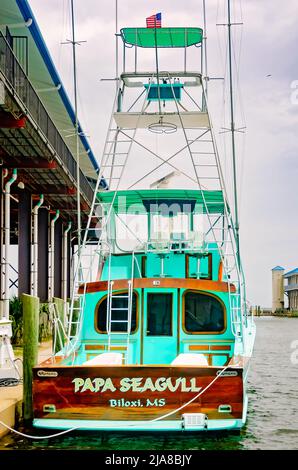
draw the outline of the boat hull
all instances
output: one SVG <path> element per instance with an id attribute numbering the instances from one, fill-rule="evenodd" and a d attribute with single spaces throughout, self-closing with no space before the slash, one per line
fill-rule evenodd
<path id="1" fill-rule="evenodd" d="M 239 429 L 245 424 L 247 403 L 243 378 L 243 368 L 232 366 L 228 368 L 207 366 L 195 367 L 138 365 L 132 366 L 54 366 L 46 363 L 34 368 L 33 390 L 34 418 L 34 427 L 59 429 L 102 430 L 161 431 L 174 430 L 202 431 L 209 430 Z"/>

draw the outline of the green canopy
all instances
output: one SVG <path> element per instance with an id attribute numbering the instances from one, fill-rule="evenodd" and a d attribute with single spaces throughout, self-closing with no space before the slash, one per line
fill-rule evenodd
<path id="1" fill-rule="evenodd" d="M 102 191 L 97 194 L 98 200 L 104 204 L 111 204 L 115 196 L 113 205 L 116 212 L 122 213 L 127 211 L 128 213 L 138 204 L 138 212 L 142 212 L 147 213 L 147 206 L 146 202 L 153 204 L 160 204 L 164 203 L 169 204 L 179 201 L 187 203 L 192 201 L 196 206 L 202 206 L 200 212 L 206 213 L 206 209 L 204 206 L 203 196 L 210 213 L 220 214 L 224 212 L 224 201 L 222 191 L 208 191 L 192 190 L 170 189 L 148 189 L 146 190 L 121 190 L 115 195 L 115 191 Z"/>
<path id="2" fill-rule="evenodd" d="M 147 48 L 152 48 L 156 47 L 163 48 L 182 48 L 202 43 L 203 30 L 201 28 L 191 27 L 172 27 L 170 28 L 125 28 L 121 29 L 121 35 L 124 43 L 135 46 Z"/>

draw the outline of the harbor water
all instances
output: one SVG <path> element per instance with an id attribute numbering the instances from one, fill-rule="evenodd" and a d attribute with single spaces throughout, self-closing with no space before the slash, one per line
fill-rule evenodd
<path id="1" fill-rule="evenodd" d="M 257 335 L 249 378 L 249 404 L 247 424 L 239 434 L 228 433 L 199 433 L 195 434 L 159 433 L 154 434 L 136 433 L 71 433 L 65 436 L 37 441 L 33 441 L 11 433 L 0 440 L 0 450 L 40 450 L 44 449 L 85 450 L 104 450 L 109 451 L 120 450 L 216 450 L 267 449 L 283 450 L 298 449 L 298 318 L 286 318 L 262 317 L 256 319 L 257 329 Z M 30 433 L 46 435 L 47 431 L 35 430 Z"/>

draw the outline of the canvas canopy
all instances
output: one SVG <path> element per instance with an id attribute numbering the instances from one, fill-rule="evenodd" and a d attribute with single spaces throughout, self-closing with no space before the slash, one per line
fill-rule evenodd
<path id="1" fill-rule="evenodd" d="M 199 44 L 202 42 L 203 29 L 195 27 L 171 27 L 169 28 L 125 28 L 121 29 L 121 35 L 124 43 L 135 46 L 146 48 L 152 48 L 156 47 L 161 48 L 183 48 Z"/>
<path id="2" fill-rule="evenodd" d="M 103 191 L 98 193 L 98 200 L 105 204 L 111 204 L 114 199 L 113 206 L 115 211 L 121 213 L 127 211 L 128 213 L 131 207 L 137 205 L 139 206 L 138 210 L 140 213 L 143 207 L 144 214 L 147 211 L 148 203 L 155 204 L 171 204 L 181 202 L 190 203 L 193 207 L 201 206 L 199 210 L 206 214 L 206 207 L 204 207 L 204 199 L 205 201 L 209 212 L 222 214 L 224 210 L 224 201 L 222 191 L 209 191 L 191 190 L 169 189 L 159 189 L 151 190 L 119 190 L 115 196 L 115 191 Z"/>

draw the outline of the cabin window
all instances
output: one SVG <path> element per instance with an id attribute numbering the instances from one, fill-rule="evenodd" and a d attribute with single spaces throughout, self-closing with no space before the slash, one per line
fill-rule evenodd
<path id="1" fill-rule="evenodd" d="M 147 298 L 147 336 L 172 336 L 172 294 L 164 293 L 148 293 Z"/>
<path id="2" fill-rule="evenodd" d="M 116 310 L 112 310 L 112 320 L 115 321 L 111 326 L 111 332 L 127 332 L 127 323 L 124 321 L 128 319 L 128 304 L 127 291 L 124 292 L 113 293 L 112 308 Z M 105 296 L 100 302 L 97 308 L 96 321 L 96 329 L 101 333 L 107 333 L 107 296 Z M 132 299 L 132 306 L 131 329 L 131 333 L 135 333 L 137 326 L 137 295 L 134 291 Z"/>
<path id="3" fill-rule="evenodd" d="M 195 333 L 210 332 L 222 332 L 225 327 L 225 312 L 223 304 L 216 298 L 210 295 L 203 294 L 198 292 L 191 291 L 184 294 L 184 328 L 186 332 L 191 334 Z"/>

